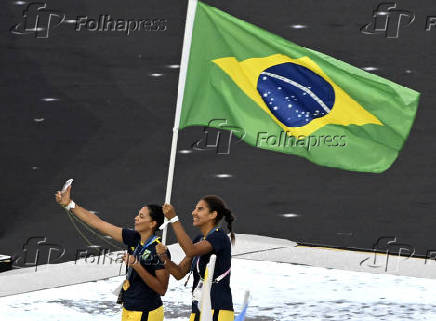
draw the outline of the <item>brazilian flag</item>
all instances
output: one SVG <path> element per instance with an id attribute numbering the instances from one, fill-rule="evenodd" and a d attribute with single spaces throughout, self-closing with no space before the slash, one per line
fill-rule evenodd
<path id="1" fill-rule="evenodd" d="M 212 121 L 221 119 L 226 121 L 227 126 L 242 129 L 239 133 L 240 138 L 250 145 L 260 148 L 303 157 L 318 165 L 341 168 L 346 170 L 379 173 L 389 168 L 398 155 L 409 133 L 414 120 L 419 99 L 419 93 L 316 51 L 304 48 L 208 5 L 198 2 L 195 14 L 187 73 L 179 127 L 198 126 L 220 127 L 222 123 Z"/>

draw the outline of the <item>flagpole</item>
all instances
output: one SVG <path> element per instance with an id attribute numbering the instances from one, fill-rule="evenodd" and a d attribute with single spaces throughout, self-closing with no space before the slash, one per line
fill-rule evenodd
<path id="1" fill-rule="evenodd" d="M 178 84 L 178 92 L 175 115 L 171 148 L 170 158 L 166 190 L 165 203 L 171 203 L 171 197 L 174 173 L 178 136 L 178 132 L 182 105 L 187 71 L 189 57 L 192 40 L 192 33 L 196 9 L 198 0 L 188 0 L 187 17 L 186 19 L 184 36 L 180 69 Z M 165 225 L 162 235 L 162 243 L 166 244 L 167 229 L 168 225 Z"/>

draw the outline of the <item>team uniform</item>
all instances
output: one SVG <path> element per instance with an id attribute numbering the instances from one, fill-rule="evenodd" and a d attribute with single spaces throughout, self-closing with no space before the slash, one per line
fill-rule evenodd
<path id="1" fill-rule="evenodd" d="M 230 283 L 231 255 L 231 243 L 229 238 L 223 229 L 215 228 L 209 232 L 205 238 L 202 234 L 198 236 L 193 240 L 193 244 L 205 239 L 212 245 L 213 251 L 199 257 L 194 257 L 192 261 L 191 270 L 194 278 L 193 287 L 193 292 L 204 278 L 206 266 L 212 254 L 216 254 L 216 261 L 215 268 L 211 290 L 211 301 L 213 316 L 213 321 L 234 321 L 234 316 L 232 298 Z M 192 313 L 189 321 L 199 321 L 200 316 L 200 312 L 198 308 L 197 301 L 193 300 L 192 305 Z"/>
<path id="2" fill-rule="evenodd" d="M 136 271 L 130 268 L 127 274 L 126 279 L 123 285 L 123 294 L 122 298 L 123 304 L 122 321 L 164 321 L 164 311 L 162 301 L 160 295 L 150 288 L 142 279 Z M 157 255 L 155 247 L 159 242 L 158 237 L 153 237 L 145 242 L 141 242 L 139 233 L 130 229 L 122 229 L 122 235 L 123 243 L 127 245 L 129 254 L 139 258 L 139 262 L 148 272 L 154 276 L 156 275 L 155 271 L 165 268 Z M 170 254 L 168 250 L 167 255 L 170 259 Z"/>

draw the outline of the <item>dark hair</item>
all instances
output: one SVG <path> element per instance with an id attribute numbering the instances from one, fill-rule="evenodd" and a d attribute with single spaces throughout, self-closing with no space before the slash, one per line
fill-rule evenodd
<path id="1" fill-rule="evenodd" d="M 217 225 L 224 217 L 224 219 L 227 223 L 227 228 L 231 235 L 231 241 L 233 245 L 235 242 L 235 235 L 233 232 L 232 227 L 232 223 L 235 219 L 235 218 L 232 214 L 231 210 L 227 207 L 225 203 L 219 196 L 215 195 L 207 195 L 202 198 L 208 205 L 210 211 L 216 211 L 217 213 L 216 221 Z"/>
<path id="2" fill-rule="evenodd" d="M 150 205 L 145 205 L 148 207 L 150 216 L 152 220 L 157 222 L 157 224 L 153 231 L 154 232 L 156 232 L 163 223 L 164 221 L 164 214 L 161 206 L 153 204 L 148 204 Z"/>

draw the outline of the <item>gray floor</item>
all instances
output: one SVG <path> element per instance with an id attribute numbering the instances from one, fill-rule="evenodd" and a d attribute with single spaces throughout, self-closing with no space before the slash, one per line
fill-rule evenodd
<path id="1" fill-rule="evenodd" d="M 137 210 L 143 203 L 161 203 L 164 197 L 177 85 L 178 69 L 171 65 L 179 64 L 187 2 L 173 0 L 85 2 L 60 1 L 48 2 L 48 9 L 64 13 L 67 21 L 81 16 L 96 17 L 105 13 L 117 18 L 158 18 L 167 20 L 167 30 L 162 32 L 138 32 L 128 35 L 110 32 L 75 31 L 72 22 L 53 27 L 47 39 L 36 38 L 34 34 L 18 35 L 7 31 L 24 20 L 23 11 L 29 3 L 20 1 L 3 1 L 0 5 L 0 68 L 1 134 L 0 209 L 3 224 L 0 224 L 0 253 L 21 257 L 39 248 L 42 262 L 46 262 L 49 243 L 67 251 L 57 262 L 74 259 L 77 249 L 87 247 L 52 198 L 66 178 L 76 178 L 72 194 L 76 201 L 117 225 L 130 226 Z M 206 2 L 296 43 L 322 52 L 361 68 L 376 67 L 372 72 L 422 93 L 415 124 L 400 156 L 391 169 L 382 174 L 355 173 L 316 166 L 300 158 L 253 148 L 243 143 L 234 144 L 231 155 L 217 155 L 213 149 L 177 155 L 173 202 L 191 234 L 190 213 L 195 203 L 203 194 L 220 194 L 239 217 L 234 227 L 238 233 L 266 235 L 307 243 L 371 249 L 380 237 L 387 236 L 416 250 L 415 254 L 426 256 L 436 243 L 434 183 L 436 146 L 433 142 L 436 97 L 434 87 L 436 68 L 433 59 L 436 31 L 425 31 L 426 18 L 434 13 L 434 4 L 431 0 L 398 3 L 398 9 L 412 11 L 416 18 L 412 24 L 400 27 L 398 39 L 387 39 L 384 34 L 366 35 L 360 32 L 361 27 L 371 22 L 379 1 L 333 0 L 320 2 L 312 0 L 284 1 L 221 0 Z M 186 150 L 203 135 L 203 128 L 188 128 L 180 133 L 179 150 Z M 216 174 L 231 174 L 226 178 L 218 178 Z M 294 28 L 302 24 L 307 28 Z"/>

